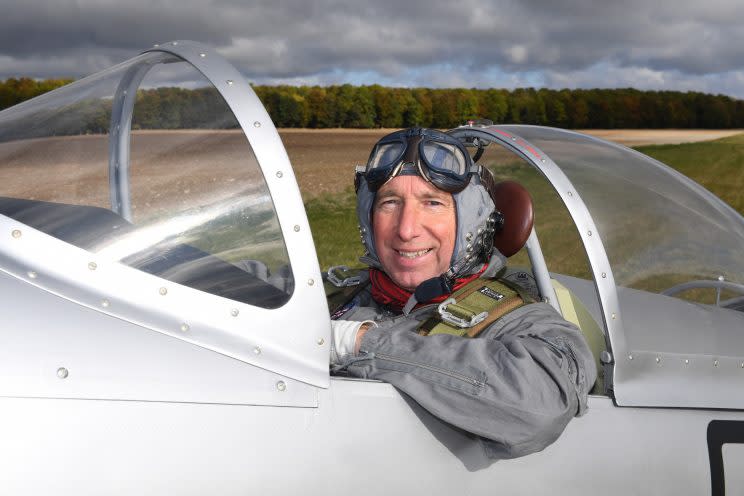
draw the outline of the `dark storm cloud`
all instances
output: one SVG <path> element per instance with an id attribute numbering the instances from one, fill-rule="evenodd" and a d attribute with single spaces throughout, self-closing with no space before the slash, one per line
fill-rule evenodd
<path id="1" fill-rule="evenodd" d="M 739 0 L 711 0 L 703 3 L 684 0 L 656 5 L 645 0 L 620 0 L 615 2 L 526 0 L 436 2 L 430 1 L 281 0 L 245 5 L 243 1 L 217 0 L 212 2 L 131 0 L 127 2 L 38 0 L 23 3 L 0 0 L 0 75 L 77 76 L 99 70 L 131 56 L 155 43 L 175 39 L 193 39 L 213 45 L 255 81 L 339 82 L 362 74 L 385 83 L 409 85 L 435 81 L 440 85 L 457 84 L 492 85 L 527 82 L 546 85 L 619 85 L 606 80 L 611 76 L 624 83 L 661 87 L 704 85 L 706 90 L 717 86 L 716 75 L 720 75 L 722 88 L 744 94 L 738 85 L 744 65 L 744 27 L 740 26 L 744 8 Z"/>

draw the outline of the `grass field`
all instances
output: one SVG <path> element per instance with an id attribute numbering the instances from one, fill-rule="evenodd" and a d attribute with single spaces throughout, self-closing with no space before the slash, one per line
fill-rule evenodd
<path id="1" fill-rule="evenodd" d="M 716 140 L 679 144 L 645 145 L 636 149 L 674 168 L 704 186 L 739 212 L 744 214 L 744 133 Z M 358 265 L 357 259 L 362 251 L 354 212 L 355 202 L 348 165 L 344 172 L 346 185 L 340 181 L 333 193 L 309 194 L 303 192 L 321 266 L 326 267 L 336 264 Z M 579 276 L 588 276 L 588 269 L 579 239 L 571 221 L 564 212 L 557 195 L 546 189 L 544 181 L 539 181 L 535 172 L 521 170 L 517 173 L 517 164 L 502 158 L 497 170 L 516 177 L 531 189 L 533 196 L 544 199 L 536 207 L 536 220 L 543 245 L 551 247 L 547 262 L 552 270 Z M 518 254 L 511 263 L 523 266 L 527 261 L 525 254 Z M 363 137 L 374 143 L 374 135 Z M 288 144 L 290 158 L 293 152 Z M 499 163 L 500 158 L 496 157 L 494 162 Z M 364 162 L 365 156 L 358 161 Z"/>

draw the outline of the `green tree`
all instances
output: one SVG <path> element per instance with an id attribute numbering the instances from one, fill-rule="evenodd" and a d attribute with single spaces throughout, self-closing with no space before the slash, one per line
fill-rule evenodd
<path id="1" fill-rule="evenodd" d="M 492 89 L 481 91 L 480 106 L 478 114 L 480 117 L 492 120 L 495 123 L 501 123 L 505 122 L 508 110 L 508 94 L 506 90 Z"/>

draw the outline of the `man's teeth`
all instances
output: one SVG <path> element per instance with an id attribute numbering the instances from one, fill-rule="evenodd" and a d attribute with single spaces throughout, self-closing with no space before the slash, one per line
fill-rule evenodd
<path id="1" fill-rule="evenodd" d="M 416 258 L 425 254 L 429 252 L 432 249 L 422 249 L 424 250 L 414 251 L 398 251 L 399 254 L 404 257 L 407 258 L 411 259 Z"/>

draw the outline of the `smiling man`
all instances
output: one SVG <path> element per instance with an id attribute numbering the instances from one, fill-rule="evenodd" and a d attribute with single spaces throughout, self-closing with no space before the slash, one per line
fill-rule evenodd
<path id="1" fill-rule="evenodd" d="M 585 412 L 587 395 L 596 378 L 594 359 L 579 329 L 563 319 L 550 305 L 533 300 L 528 291 L 502 278 L 506 259 L 492 244 L 500 219 L 485 184 L 494 182 L 487 170 L 475 164 L 461 142 L 447 134 L 431 129 L 412 128 L 386 135 L 374 146 L 367 165 L 356 172 L 357 208 L 361 236 L 368 252 L 360 259 L 370 267 L 358 290 L 333 313 L 333 347 L 331 359 L 334 372 L 389 382 L 445 422 L 475 435 L 473 441 L 480 443 L 489 458 L 511 458 L 541 450 L 559 436 L 571 418 Z"/>
<path id="2" fill-rule="evenodd" d="M 424 281 L 447 271 L 454 248 L 456 218 L 453 198 L 451 194 L 438 189 L 418 176 L 398 176 L 381 187 L 377 194 L 373 209 L 373 229 L 378 257 L 388 277 L 399 287 L 411 291 Z"/>

